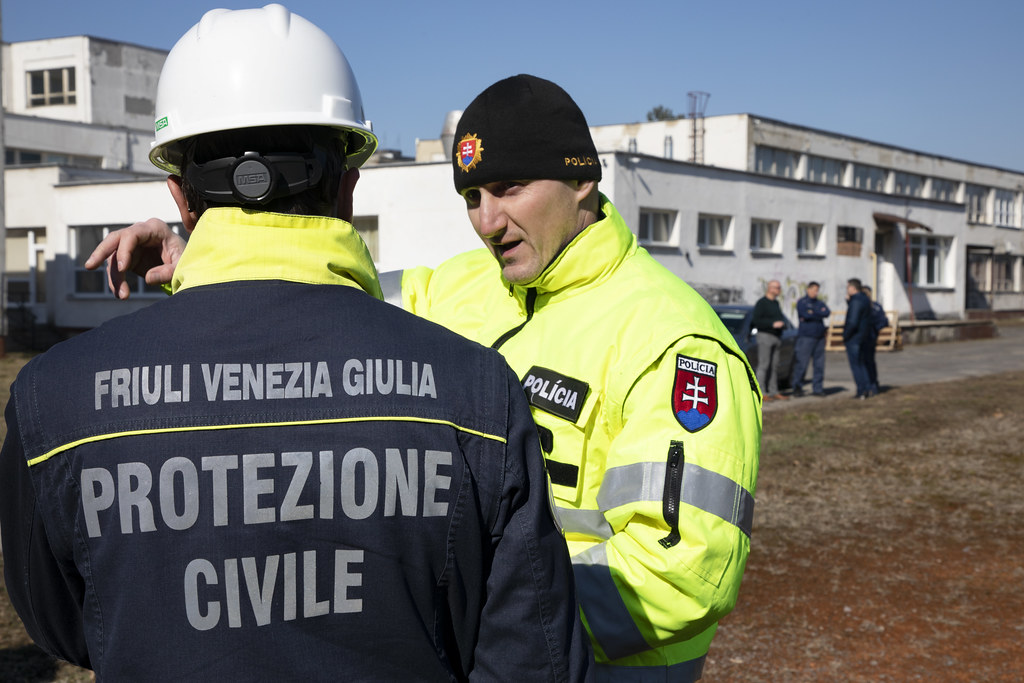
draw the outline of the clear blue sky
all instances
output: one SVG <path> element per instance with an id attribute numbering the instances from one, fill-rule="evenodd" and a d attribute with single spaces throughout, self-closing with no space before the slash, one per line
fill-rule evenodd
<path id="1" fill-rule="evenodd" d="M 447 110 L 463 108 L 484 87 L 505 76 L 525 71 L 554 80 L 571 92 L 592 125 L 640 121 L 657 104 L 685 114 L 688 90 L 710 92 L 706 115 L 746 112 L 938 155 L 1024 171 L 1024 0 L 815 0 L 700 0 L 625 0 L 488 2 L 388 0 L 293 0 L 282 3 L 321 26 L 337 40 L 356 72 L 368 114 L 383 145 L 412 153 L 416 138 L 437 138 Z M 167 49 L 209 8 L 258 6 L 260 0 L 2 0 L 4 42 L 83 34 Z"/>

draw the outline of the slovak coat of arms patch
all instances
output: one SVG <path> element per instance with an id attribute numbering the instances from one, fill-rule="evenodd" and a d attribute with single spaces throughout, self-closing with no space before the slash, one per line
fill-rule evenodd
<path id="1" fill-rule="evenodd" d="M 677 420 L 689 433 L 697 432 L 712 422 L 717 410 L 717 363 L 691 358 L 677 353 L 677 368 L 672 393 L 672 409 Z"/>
<path id="2" fill-rule="evenodd" d="M 468 172 L 480 162 L 483 149 L 482 141 L 474 134 L 467 134 L 459 141 L 457 159 L 459 167 L 464 171 Z"/>

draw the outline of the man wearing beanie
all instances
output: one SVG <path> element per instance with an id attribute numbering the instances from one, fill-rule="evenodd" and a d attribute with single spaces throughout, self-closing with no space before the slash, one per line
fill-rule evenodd
<path id="1" fill-rule="evenodd" d="M 453 153 L 454 185 L 465 200 L 470 221 L 486 248 L 458 255 L 434 269 L 416 268 L 401 274 L 401 295 L 403 307 L 501 352 L 519 377 L 531 405 L 545 457 L 555 508 L 572 558 L 579 600 L 598 666 L 598 681 L 691 681 L 699 679 L 718 621 L 734 607 L 749 548 L 761 431 L 760 396 L 752 370 L 715 313 L 697 293 L 649 256 L 598 185 L 602 169 L 585 117 L 570 96 L 553 82 L 522 74 L 489 86 L 466 108 L 456 131 Z M 162 244 L 163 234 L 149 222 L 131 227 L 131 243 Z M 89 257 L 93 265 L 118 247 L 115 236 Z"/>
<path id="2" fill-rule="evenodd" d="M 713 310 L 695 291 L 659 264 L 642 248 L 611 202 L 597 190 L 602 168 L 585 117 L 570 96 L 554 82 L 521 74 L 492 84 L 466 108 L 456 130 L 453 154 L 454 187 L 465 199 L 471 223 L 487 248 L 454 257 L 433 270 L 418 268 L 403 273 L 402 304 L 409 310 L 501 351 L 521 379 L 540 433 L 556 509 L 572 557 L 583 616 L 594 646 L 600 681 L 688 681 L 698 679 L 718 621 L 734 606 L 748 551 L 761 435 L 760 398 L 752 370 Z"/>

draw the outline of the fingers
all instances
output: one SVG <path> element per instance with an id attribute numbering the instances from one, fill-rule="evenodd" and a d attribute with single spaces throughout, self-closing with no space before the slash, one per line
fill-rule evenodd
<path id="1" fill-rule="evenodd" d="M 118 250 L 122 235 L 122 231 L 118 230 L 110 233 L 100 242 L 86 260 L 84 264 L 85 268 L 92 270 L 98 267 Z"/>
<path id="2" fill-rule="evenodd" d="M 151 267 L 145 274 L 145 280 L 148 285 L 161 285 L 170 283 L 174 273 L 175 263 Z"/>

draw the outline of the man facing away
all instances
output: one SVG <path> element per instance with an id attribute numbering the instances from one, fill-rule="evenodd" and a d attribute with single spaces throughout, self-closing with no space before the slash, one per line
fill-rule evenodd
<path id="1" fill-rule="evenodd" d="M 169 188 L 192 238 L 174 273 L 175 296 L 57 346 L 27 365 L 12 388 L 0 468 L 4 490 L 0 503 L 5 571 L 10 598 L 34 640 L 51 654 L 95 670 L 100 680 L 357 680 L 362 681 L 585 680 L 592 665 L 564 542 L 552 518 L 536 431 L 518 381 L 500 355 L 384 303 L 366 247 L 348 221 L 358 167 L 376 147 L 349 64 L 325 32 L 276 4 L 256 10 L 212 10 L 175 45 L 164 64 L 158 90 L 154 163 L 171 173 Z"/>
<path id="2" fill-rule="evenodd" d="M 865 361 L 865 348 L 873 343 L 871 316 L 871 302 L 862 291 L 862 282 L 856 278 L 852 278 L 847 281 L 847 300 L 848 306 L 843 329 L 843 339 L 856 388 L 855 399 L 865 399 L 870 397 L 870 381 Z"/>
<path id="3" fill-rule="evenodd" d="M 782 287 L 778 280 L 771 280 L 767 284 L 764 296 L 756 302 L 752 315 L 752 326 L 757 332 L 755 337 L 758 349 L 757 378 L 767 401 L 789 399 L 779 392 L 779 379 L 781 340 L 781 334 L 785 327 L 785 322 L 778 299 Z"/>
<path id="4" fill-rule="evenodd" d="M 707 302 L 643 250 L 612 203 L 597 190 L 602 171 L 585 118 L 572 98 L 553 82 L 522 74 L 490 85 L 465 110 L 454 137 L 453 176 L 474 228 L 487 248 L 458 255 L 435 269 L 417 268 L 401 274 L 401 298 L 406 309 L 501 351 L 517 374 L 529 399 L 545 457 L 555 508 L 571 553 L 582 612 L 598 661 L 598 681 L 691 681 L 699 678 L 718 621 L 734 607 L 749 548 L 761 429 L 759 391 L 747 360 Z M 89 258 L 93 267 L 114 252 L 111 275 L 117 292 L 119 272 L 132 263 L 132 250 L 141 245 L 159 248 L 175 241 L 152 220 L 110 237 Z M 168 265 L 146 277 L 153 283 L 169 270 Z"/>
<path id="5" fill-rule="evenodd" d="M 868 380 L 868 395 L 878 395 L 879 387 L 876 358 L 876 349 L 880 332 L 889 325 L 888 316 L 880 304 L 874 300 L 872 289 L 869 285 L 862 285 L 862 291 L 869 300 L 871 307 L 870 343 L 866 344 L 864 350 L 864 362 Z"/>
<path id="6" fill-rule="evenodd" d="M 824 397 L 825 342 L 826 330 L 825 322 L 830 314 L 830 308 L 818 298 L 820 287 L 819 283 L 812 281 L 807 285 L 804 296 L 796 303 L 796 313 L 799 320 L 798 335 L 795 342 L 794 355 L 794 365 L 790 383 L 795 396 L 804 396 L 803 385 L 807 366 L 813 359 L 812 382 L 813 396 Z"/>

